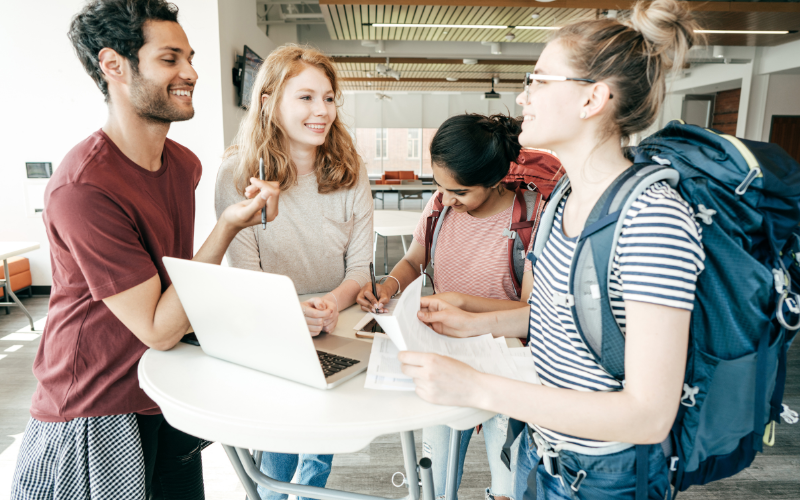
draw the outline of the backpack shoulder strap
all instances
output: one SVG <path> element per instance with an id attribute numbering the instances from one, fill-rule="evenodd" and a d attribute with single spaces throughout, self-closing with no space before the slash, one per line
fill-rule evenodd
<path id="1" fill-rule="evenodd" d="M 516 190 L 509 229 L 503 233 L 508 238 L 508 252 L 509 268 L 516 294 L 520 294 L 524 271 L 526 255 L 531 239 L 535 233 L 543 207 L 546 203 L 542 194 L 535 189 L 520 187 Z"/>
<path id="2" fill-rule="evenodd" d="M 610 374 L 619 380 L 624 379 L 624 336 L 614 316 L 608 291 L 612 273 L 612 263 L 618 240 L 623 228 L 625 215 L 637 198 L 653 183 L 664 180 L 675 186 L 679 178 L 678 172 L 669 166 L 636 164 L 612 183 L 593 208 L 578 239 L 570 268 L 569 293 L 564 299 L 572 308 L 576 329 L 594 358 Z"/>
<path id="3" fill-rule="evenodd" d="M 548 202 L 546 209 L 541 217 L 534 244 L 532 255 L 528 254 L 528 258 L 535 265 L 536 261 L 540 256 L 543 251 L 551 232 L 558 206 L 568 190 L 570 185 L 568 177 L 565 175 L 559 181 L 552 193 Z"/>
<path id="4" fill-rule="evenodd" d="M 449 207 L 443 205 L 442 201 L 443 197 L 442 193 L 436 193 L 434 199 L 431 213 L 428 217 L 426 223 L 425 246 L 425 262 L 433 265 L 436 245 L 439 233 L 447 211 Z"/>

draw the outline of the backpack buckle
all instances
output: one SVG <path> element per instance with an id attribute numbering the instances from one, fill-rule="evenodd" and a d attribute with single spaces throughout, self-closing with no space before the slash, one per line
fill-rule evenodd
<path id="1" fill-rule="evenodd" d="M 516 231 L 512 231 L 507 228 L 503 230 L 502 236 L 506 237 L 509 239 L 513 240 L 517 237 L 517 233 Z"/>
<path id="2" fill-rule="evenodd" d="M 558 453 L 554 451 L 546 451 L 542 457 L 544 466 L 547 473 L 554 477 L 559 476 L 558 467 Z"/>
<path id="3" fill-rule="evenodd" d="M 699 393 L 699 387 L 694 387 L 687 385 L 689 384 L 684 383 L 684 392 L 680 400 L 681 404 L 687 407 L 694 407 L 696 404 L 695 396 Z"/>
<path id="4" fill-rule="evenodd" d="M 526 187 L 528 191 L 537 191 L 538 189 L 538 188 L 533 182 L 529 182 Z"/>
<path id="5" fill-rule="evenodd" d="M 716 215 L 717 211 L 713 209 L 706 208 L 703 204 L 699 204 L 697 208 L 699 212 L 694 215 L 695 219 L 700 219 L 703 223 L 707 225 L 711 225 L 713 221 L 712 216 Z"/>
<path id="6" fill-rule="evenodd" d="M 775 289 L 778 294 L 782 294 L 787 286 L 788 285 L 786 277 L 782 269 L 773 269 L 772 271 L 774 282 Z"/>
<path id="7" fill-rule="evenodd" d="M 557 306 L 572 307 L 575 303 L 574 296 L 570 294 L 561 294 L 553 291 L 552 297 L 552 301 L 553 305 Z"/>
<path id="8" fill-rule="evenodd" d="M 651 158 L 652 160 L 660 165 L 665 166 L 669 166 L 672 164 L 669 160 L 661 158 L 657 156 L 652 156 Z"/>
<path id="9" fill-rule="evenodd" d="M 679 461 L 679 457 L 675 456 L 671 456 L 670 459 L 669 470 L 673 472 L 677 472 L 677 465 Z"/>
<path id="10" fill-rule="evenodd" d="M 792 297 L 788 297 L 785 299 L 785 303 L 790 312 L 794 314 L 800 314 L 800 306 L 798 306 L 798 302 Z"/>
<path id="11" fill-rule="evenodd" d="M 761 168 L 752 168 L 748 173 L 744 179 L 738 187 L 734 191 L 736 195 L 740 196 L 744 195 L 750 185 L 761 173 Z"/>
<path id="12" fill-rule="evenodd" d="M 788 405 L 782 403 L 782 412 L 780 416 L 786 423 L 790 424 L 794 424 L 800 421 L 800 416 L 797 411 L 791 410 Z"/>

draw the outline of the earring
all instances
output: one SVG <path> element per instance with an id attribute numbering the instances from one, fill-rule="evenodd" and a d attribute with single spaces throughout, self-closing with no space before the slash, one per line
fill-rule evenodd
<path id="1" fill-rule="evenodd" d="M 582 111 L 580 115 L 581 120 L 582 119 L 584 119 L 588 116 L 587 115 L 586 111 Z"/>

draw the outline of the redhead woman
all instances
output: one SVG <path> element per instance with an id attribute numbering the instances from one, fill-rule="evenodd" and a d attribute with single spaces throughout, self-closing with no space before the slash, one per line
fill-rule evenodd
<path id="1" fill-rule="evenodd" d="M 310 335 L 333 331 L 337 323 L 339 311 L 353 304 L 359 291 L 369 280 L 373 227 L 373 204 L 366 170 L 337 112 L 341 96 L 332 60 L 315 49 L 287 44 L 273 51 L 261 66 L 256 77 L 250 104 L 233 145 L 227 151 L 216 182 L 215 206 L 218 217 L 228 205 L 247 199 L 249 180 L 258 177 L 259 158 L 263 158 L 267 180 L 279 182 L 281 193 L 278 216 L 264 229 L 259 225 L 240 232 L 227 250 L 228 262 L 233 267 L 285 275 L 291 278 L 299 294 L 325 294 L 302 303 Z M 298 470 L 300 484 L 324 486 L 330 472 L 332 456 L 263 453 L 261 471 L 274 479 L 289 482 Z M 259 487 L 259 492 L 265 500 L 278 500 L 288 497 Z M 281 411 L 280 404 L 276 402 L 276 411 Z"/>
<path id="2" fill-rule="evenodd" d="M 666 438 L 679 408 L 697 276 L 705 268 L 701 234 L 692 209 L 670 185 L 658 181 L 645 190 L 625 214 L 624 228 L 617 243 L 609 283 L 609 293 L 617 322 L 625 333 L 625 383 L 611 376 L 593 357 L 576 330 L 572 308 L 556 299 L 568 291 L 569 266 L 588 215 L 607 188 L 633 166 L 620 147 L 629 137 L 648 128 L 655 121 L 664 99 L 667 73 L 682 68 L 698 29 L 683 1 L 659 0 L 634 5 L 629 20 L 603 19 L 584 21 L 562 27 L 544 50 L 517 101 L 523 107 L 522 146 L 552 149 L 561 160 L 572 189 L 559 204 L 550 236 L 534 268 L 534 284 L 528 308 L 490 313 L 465 312 L 435 297 L 423 298 L 421 319 L 441 333 L 462 338 L 490 332 L 498 336 L 527 336 L 542 385 L 533 385 L 481 373 L 453 359 L 430 354 L 401 352 L 404 373 L 414 378 L 420 397 L 438 404 L 476 407 L 508 415 L 529 424 L 520 438 L 513 475 L 515 498 L 521 500 L 527 491 L 547 499 L 634 499 L 637 473 L 647 475 L 647 498 L 662 499 L 669 495 L 668 464 L 661 446 L 651 446 L 642 461 L 649 469 L 636 471 L 636 445 L 659 444 Z M 557 455 L 556 470 L 551 464 Z"/>

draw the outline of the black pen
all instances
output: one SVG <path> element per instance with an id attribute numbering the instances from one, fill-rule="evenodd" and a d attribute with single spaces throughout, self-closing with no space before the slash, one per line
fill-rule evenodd
<path id="1" fill-rule="evenodd" d="M 376 282 L 374 270 L 374 266 L 372 262 L 370 262 L 370 272 L 373 296 L 377 302 L 378 299 L 376 287 Z M 377 313 L 377 306 L 375 309 Z"/>
<path id="2" fill-rule="evenodd" d="M 265 174 L 263 158 L 259 158 L 259 179 L 263 181 L 265 178 Z M 266 213 L 266 205 L 261 212 L 261 217 L 262 229 L 266 229 L 267 220 Z"/>

